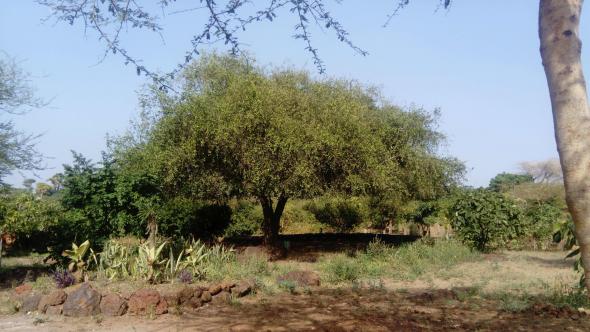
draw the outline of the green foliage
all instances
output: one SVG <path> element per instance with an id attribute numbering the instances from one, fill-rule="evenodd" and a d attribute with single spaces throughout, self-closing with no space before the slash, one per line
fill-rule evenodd
<path id="1" fill-rule="evenodd" d="M 17 240 L 15 245 L 21 248 L 30 248 L 42 251 L 46 250 L 52 237 L 48 236 L 61 221 L 63 210 L 57 201 L 51 200 L 37 199 L 32 193 L 22 192 L 14 195 L 4 194 L 0 199 L 0 231 L 10 233 L 15 235 Z"/>
<path id="2" fill-rule="evenodd" d="M 353 258 L 342 255 L 337 255 L 326 261 L 323 266 L 324 273 L 327 275 L 327 281 L 334 283 L 347 282 L 351 282 L 359 280 L 363 275 L 363 262 Z"/>
<path id="3" fill-rule="evenodd" d="M 99 246 L 112 235 L 119 235 L 132 234 L 138 236 L 145 234 L 145 219 L 140 216 L 140 209 L 144 207 L 146 200 L 158 195 L 159 191 L 154 178 L 148 175 L 126 174 L 122 176 L 121 170 L 108 155 L 104 154 L 100 167 L 93 164 L 81 155 L 74 152 L 74 165 L 65 165 L 63 183 L 64 188 L 61 200 L 63 206 L 70 211 L 75 211 L 80 218 L 81 216 L 79 234 L 84 234 L 85 238 L 91 238 Z"/>
<path id="4" fill-rule="evenodd" d="M 532 203 L 527 206 L 525 213 L 528 220 L 528 232 L 533 240 L 536 242 L 547 242 L 551 240 L 556 224 L 565 219 L 563 210 L 553 204 L 547 203 Z"/>
<path id="5" fill-rule="evenodd" d="M 358 197 L 345 198 L 341 197 L 323 197 L 312 200 L 305 205 L 305 209 L 311 212 L 319 222 L 329 226 L 338 231 L 343 232 L 352 230 L 356 226 L 370 218 L 370 214 L 366 200 Z"/>
<path id="6" fill-rule="evenodd" d="M 365 251 L 360 251 L 351 257 L 343 254 L 334 255 L 321 261 L 319 265 L 325 280 L 333 283 L 354 282 L 373 278 L 390 277 L 402 280 L 409 280 L 417 278 L 425 273 L 438 271 L 442 269 L 447 269 L 459 263 L 475 259 L 480 255 L 459 242 L 448 240 L 441 240 L 430 243 L 426 241 L 419 241 L 396 248 L 385 244 L 378 239 L 369 244 Z"/>
<path id="7" fill-rule="evenodd" d="M 164 255 L 164 249 L 167 244 L 165 241 L 158 244 L 148 241 L 139 245 L 139 254 L 136 262 L 139 277 L 150 282 L 155 282 L 160 281 L 163 276 L 164 268 L 168 262 Z"/>
<path id="8" fill-rule="evenodd" d="M 226 277 L 222 271 L 226 271 L 229 265 L 238 264 L 234 250 L 220 245 L 208 246 L 198 240 L 179 240 L 177 244 L 158 238 L 153 244 L 150 240 L 144 242 L 132 237 L 113 239 L 106 241 L 103 250 L 99 255 L 98 273 L 112 280 L 123 279 L 143 280 L 154 283 L 165 281 L 175 281 L 183 271 L 190 273 L 191 277 L 198 279 L 222 279 Z"/>
<path id="9" fill-rule="evenodd" d="M 87 266 L 85 258 L 86 254 L 90 248 L 90 243 L 88 239 L 80 245 L 79 246 L 72 242 L 71 250 L 65 250 L 61 255 L 67 258 L 71 261 L 68 267 L 68 271 L 73 272 L 81 270 L 85 270 Z"/>
<path id="10" fill-rule="evenodd" d="M 220 203 L 212 203 L 205 201 L 195 200 L 179 197 L 173 197 L 162 204 L 158 213 L 158 224 L 160 235 L 172 237 L 179 237 L 191 235 L 197 236 L 201 238 L 209 238 L 213 236 L 221 235 L 229 224 L 232 217 L 232 210 L 228 205 Z"/>
<path id="11" fill-rule="evenodd" d="M 236 206 L 232 209 L 231 222 L 225 230 L 224 236 L 228 237 L 245 236 L 253 235 L 259 232 L 261 228 L 263 218 L 261 209 L 247 201 L 239 201 Z"/>
<path id="12" fill-rule="evenodd" d="M 526 221 L 522 209 L 512 200 L 498 193 L 483 189 L 479 189 L 462 193 L 451 208 L 452 218 L 452 225 L 457 234 L 463 242 L 476 249 L 482 251 L 489 251 L 503 246 L 510 240 L 515 239 L 524 234 L 526 225 Z"/>
<path id="13" fill-rule="evenodd" d="M 190 241 L 185 242 L 184 246 L 184 250 L 179 253 L 177 260 L 179 260 L 181 267 L 177 270 L 183 270 L 185 269 L 191 272 L 192 276 L 200 279 L 205 277 L 205 271 L 204 269 L 205 261 L 211 253 L 205 245 L 198 240 L 191 239 Z M 170 277 L 172 278 L 176 276 L 173 272 Z M 183 254 L 185 255 L 182 261 L 181 258 Z M 173 256 L 171 253 L 171 260 Z"/>
<path id="14" fill-rule="evenodd" d="M 3 216 L 1 226 L 3 231 L 16 234 L 18 236 L 30 236 L 37 232 L 43 232 L 53 225 L 57 223 L 61 210 L 59 205 L 52 201 L 36 199 L 33 194 L 27 193 L 22 193 L 12 197 L 4 196 L 2 200 L 2 212 Z"/>
<path id="15" fill-rule="evenodd" d="M 227 202 L 232 197 L 258 199 L 263 204 L 282 199 L 315 197 L 329 192 L 356 195 L 386 194 L 397 197 L 435 197 L 455 184 L 463 172 L 463 166 L 453 159 L 439 157 L 435 152 L 444 138 L 436 129 L 437 115 L 420 110 L 402 110 L 383 101 L 375 91 L 353 82 L 341 80 L 314 80 L 305 72 L 282 70 L 268 72 L 254 66 L 250 59 L 205 55 L 185 71 L 182 98 L 165 102 L 146 143 L 130 150 L 126 158 L 158 175 L 169 195 Z M 270 218 L 269 210 L 264 208 L 266 219 Z"/>
<path id="16" fill-rule="evenodd" d="M 100 260 L 99 261 L 98 270 L 103 273 L 108 278 L 112 280 L 129 278 L 137 275 L 136 270 L 137 267 L 136 262 L 139 250 L 140 243 L 138 239 L 129 237 L 125 238 L 111 239 L 104 243 L 103 250 L 99 255 Z"/>
<path id="17" fill-rule="evenodd" d="M 516 174 L 508 173 L 504 172 L 497 175 L 490 180 L 489 189 L 496 192 L 504 192 L 509 190 L 520 184 L 527 183 L 533 183 L 534 179 L 531 175 L 525 174 Z"/>

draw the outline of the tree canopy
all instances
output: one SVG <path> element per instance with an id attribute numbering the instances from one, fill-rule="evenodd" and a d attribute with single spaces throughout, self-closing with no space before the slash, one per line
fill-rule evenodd
<path id="1" fill-rule="evenodd" d="M 437 152 L 445 137 L 436 130 L 436 115 L 419 109 L 403 110 L 384 101 L 375 89 L 367 88 L 353 81 L 334 79 L 315 80 L 306 72 L 288 69 L 265 70 L 255 65 L 253 60 L 245 57 L 208 55 L 193 64 L 184 72 L 182 97 L 166 103 L 153 127 L 145 147 L 129 154 L 128 158 L 162 178 L 166 191 L 171 194 L 222 201 L 234 197 L 255 199 L 262 205 L 264 216 L 264 230 L 268 240 L 278 234 L 281 214 L 288 199 L 313 197 L 326 193 L 343 193 L 351 195 L 389 196 L 402 200 L 412 198 L 428 199 L 444 193 L 460 179 L 464 166 L 455 159 L 438 157 Z"/>
<path id="2" fill-rule="evenodd" d="M 516 186 L 520 184 L 527 183 L 532 183 L 534 180 L 533 176 L 526 174 L 516 174 L 503 172 L 497 175 L 490 180 L 489 189 L 498 192 L 503 192 L 512 189 Z"/>

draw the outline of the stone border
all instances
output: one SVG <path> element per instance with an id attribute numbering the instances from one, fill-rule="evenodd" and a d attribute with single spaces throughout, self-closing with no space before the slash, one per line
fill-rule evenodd
<path id="1" fill-rule="evenodd" d="M 140 288 L 126 297 L 114 292 L 110 292 L 102 294 L 87 282 L 73 287 L 78 287 L 68 294 L 62 289 L 55 290 L 46 295 L 32 294 L 30 286 L 21 285 L 14 290 L 21 297 L 20 306 L 20 312 L 27 313 L 36 311 L 50 315 L 62 315 L 72 317 L 94 316 L 100 314 L 107 316 L 121 316 L 126 314 L 155 316 L 167 313 L 171 310 L 194 310 L 206 305 L 222 305 L 230 303 L 232 299 L 240 298 L 251 293 L 255 287 L 255 283 L 251 281 L 242 281 L 237 283 L 231 282 L 216 283 L 205 287 L 186 285 L 177 289 L 170 289 L 159 291 L 148 288 Z"/>

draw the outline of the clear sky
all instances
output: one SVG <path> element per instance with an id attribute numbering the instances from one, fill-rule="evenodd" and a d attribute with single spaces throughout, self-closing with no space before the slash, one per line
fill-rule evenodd
<path id="1" fill-rule="evenodd" d="M 554 140 L 549 98 L 540 58 L 537 30 L 538 0 L 455 0 L 450 10 L 436 11 L 438 0 L 415 0 L 383 29 L 386 16 L 394 7 L 394 0 L 359 1 L 342 1 L 341 5 L 331 2 L 330 10 L 347 28 L 355 42 L 370 53 L 364 58 L 336 40 L 332 34 L 317 28 L 312 29 L 314 41 L 326 65 L 327 75 L 351 78 L 380 87 L 388 99 L 402 106 L 416 105 L 429 109 L 437 107 L 442 109 L 441 130 L 449 137 L 446 152 L 464 161 L 468 167 L 467 184 L 476 186 L 487 185 L 491 177 L 502 171 L 517 171 L 519 161 L 542 160 L 557 156 Z M 41 21 L 50 11 L 32 1 L 2 0 L 0 4 L 0 49 L 21 61 L 21 66 L 32 74 L 39 96 L 52 100 L 49 107 L 13 119 L 22 131 L 43 134 L 37 147 L 48 157 L 46 170 L 38 172 L 40 182 L 62 170 L 62 164 L 71 162 L 71 149 L 98 161 L 107 134 L 122 133 L 137 112 L 137 90 L 146 79 L 136 76 L 134 68 L 124 66 L 120 57 L 111 55 L 101 62 L 104 46 L 93 31 L 84 32 L 82 27 Z M 192 34 L 204 25 L 204 13 L 197 12 L 181 14 L 166 14 L 161 22 L 164 28 L 163 37 L 146 32 L 126 34 L 124 42 L 130 52 L 143 59 L 146 67 L 167 72 L 182 59 Z M 316 70 L 301 41 L 292 39 L 294 21 L 283 11 L 274 23 L 266 22 L 252 27 L 240 36 L 245 49 L 258 58 L 260 64 L 296 66 Z M 588 12 L 582 15 L 582 39 L 587 44 L 590 40 Z M 178 0 L 172 11 L 199 5 L 198 1 Z M 21 185 L 23 176 L 15 173 L 7 182 Z M 585 69 L 589 72 L 590 50 L 583 54 Z"/>

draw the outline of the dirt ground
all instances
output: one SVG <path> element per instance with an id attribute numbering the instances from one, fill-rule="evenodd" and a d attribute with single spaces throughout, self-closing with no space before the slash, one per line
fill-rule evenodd
<path id="1" fill-rule="evenodd" d="M 33 314 L 29 315 L 18 314 L 0 317 L 0 331 L 225 331 L 473 331 L 590 331 L 590 316 L 571 308 L 559 308 L 534 300 L 535 294 L 542 294 L 556 285 L 573 284 L 575 280 L 570 261 L 564 261 L 562 252 L 506 252 L 486 256 L 480 261 L 461 264 L 451 269 L 429 274 L 412 281 L 397 281 L 385 280 L 378 286 L 344 286 L 337 288 L 321 288 L 292 294 L 285 292 L 274 294 L 259 293 L 224 306 L 207 306 L 190 313 L 162 315 L 154 319 L 128 316 L 115 318 L 97 317 L 78 319 Z M 499 299 L 480 295 L 487 293 L 529 294 L 535 303 L 522 310 L 511 309 Z"/>
<path id="2" fill-rule="evenodd" d="M 460 301 L 453 291 L 433 290 L 422 293 L 402 293 L 378 291 L 346 291 L 324 290 L 310 294 L 290 295 L 285 294 L 265 300 L 251 298 L 239 304 L 221 307 L 209 306 L 195 312 L 179 316 L 170 314 L 153 319 L 135 317 L 71 319 L 73 318 L 14 315 L 0 320 L 0 330 L 5 331 L 208 331 L 450 331 L 589 331 L 590 319 L 574 310 L 556 309 L 539 305 L 520 313 L 498 311 L 497 303 L 488 300 Z"/>

